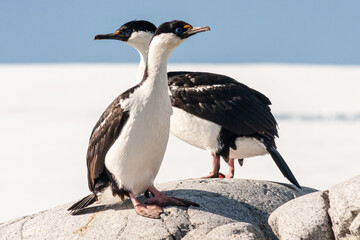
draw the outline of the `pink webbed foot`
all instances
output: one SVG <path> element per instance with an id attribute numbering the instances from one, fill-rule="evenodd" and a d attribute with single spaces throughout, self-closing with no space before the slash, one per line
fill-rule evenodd
<path id="1" fill-rule="evenodd" d="M 196 203 L 183 199 L 172 197 L 167 196 L 159 191 L 153 186 L 150 186 L 148 190 L 149 190 L 154 197 L 153 197 L 149 199 L 145 202 L 146 204 L 157 205 L 162 207 L 169 206 L 182 206 L 186 207 L 193 206 L 198 207 L 200 206 Z"/>
<path id="2" fill-rule="evenodd" d="M 161 207 L 157 205 L 150 205 L 138 203 L 135 207 L 134 205 L 135 210 L 137 213 L 138 214 L 145 217 L 157 219 L 160 218 L 160 215 L 163 211 Z"/>
<path id="3" fill-rule="evenodd" d="M 225 178 L 225 175 L 223 173 L 219 172 L 215 173 L 211 172 L 207 175 L 202 177 L 200 177 L 204 179 L 209 178 Z"/>
<path id="4" fill-rule="evenodd" d="M 161 207 L 157 205 L 153 205 L 143 204 L 139 202 L 138 201 L 135 196 L 132 192 L 129 192 L 129 195 L 132 202 L 134 206 L 136 213 L 142 216 L 150 218 L 160 218 L 160 214 L 163 212 Z"/>
<path id="5" fill-rule="evenodd" d="M 233 178 L 234 176 L 234 172 L 232 171 L 233 172 L 229 171 L 228 171 L 225 176 L 225 178 Z"/>

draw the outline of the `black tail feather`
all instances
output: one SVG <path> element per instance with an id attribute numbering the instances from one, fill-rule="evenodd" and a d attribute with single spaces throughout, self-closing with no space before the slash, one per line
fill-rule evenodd
<path id="1" fill-rule="evenodd" d="M 75 214 L 78 210 L 82 209 L 90 205 L 96 201 L 97 199 L 96 195 L 92 194 L 91 194 L 87 196 L 75 203 L 66 210 L 71 211 L 71 214 Z"/>
<path id="2" fill-rule="evenodd" d="M 265 141 L 264 143 L 267 149 L 267 150 L 271 156 L 282 173 L 287 179 L 297 187 L 300 189 L 301 189 L 301 187 L 297 181 L 295 177 L 285 161 L 277 150 L 274 146 L 272 146 L 270 142 Z"/>

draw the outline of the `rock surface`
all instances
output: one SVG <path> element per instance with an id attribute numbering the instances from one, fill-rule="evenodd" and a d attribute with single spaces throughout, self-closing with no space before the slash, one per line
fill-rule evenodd
<path id="1" fill-rule="evenodd" d="M 352 225 L 351 229 L 359 231 L 360 226 L 358 220 L 353 222 L 360 213 L 360 176 L 356 177 L 332 187 L 329 191 L 329 201 L 330 203 L 329 214 L 331 218 L 332 226 L 336 239 L 348 239 L 351 235 L 356 236 L 351 233 L 350 226 Z M 359 233 L 356 234 L 359 236 Z"/>
<path id="2" fill-rule="evenodd" d="M 200 204 L 200 208 L 192 207 L 188 208 L 172 207 L 164 208 L 164 212 L 159 219 L 151 219 L 142 217 L 136 214 L 129 200 L 115 205 L 99 206 L 90 207 L 80 215 L 73 216 L 68 213 L 67 209 L 72 203 L 62 205 L 49 210 L 0 224 L 0 233 L 1 239 L 181 239 L 252 239 L 277 239 L 267 222 L 270 213 L 286 202 L 302 195 L 316 191 L 309 188 L 297 189 L 291 185 L 262 181 L 235 179 L 192 179 L 162 184 L 156 186 L 169 195 L 187 199 Z"/>
<path id="3" fill-rule="evenodd" d="M 360 239 L 360 175 L 333 187 L 327 191 L 313 193 L 290 201 L 275 210 L 269 217 L 269 223 L 275 233 L 279 239 L 330 239 L 345 240 Z"/>
<path id="4" fill-rule="evenodd" d="M 272 213 L 269 218 L 269 223 L 276 235 L 281 239 L 332 239 L 334 238 L 330 223 L 330 218 L 327 212 L 329 207 L 328 208 L 327 195 L 323 192 L 315 192 L 302 197 L 295 200 L 290 201 Z"/>

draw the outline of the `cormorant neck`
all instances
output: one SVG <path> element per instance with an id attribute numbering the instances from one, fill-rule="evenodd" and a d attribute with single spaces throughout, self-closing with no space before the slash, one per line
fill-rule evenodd
<path id="1" fill-rule="evenodd" d="M 161 84 L 161 86 L 165 86 L 167 89 L 167 65 L 169 57 L 171 53 L 176 47 L 180 45 L 181 41 L 170 39 L 162 39 L 169 37 L 165 35 L 156 36 L 153 38 L 150 44 L 148 53 L 147 58 L 147 62 L 144 73 L 143 78 L 141 83 L 149 81 L 153 82 L 160 81 L 157 85 Z"/>
<path id="2" fill-rule="evenodd" d="M 136 82 L 136 83 L 140 83 L 143 78 L 147 60 L 147 55 L 150 43 L 153 36 L 153 32 L 142 31 L 138 31 L 140 32 L 134 32 L 131 38 L 125 43 L 133 47 L 137 50 L 140 55 L 140 61 L 137 73 Z"/>
<path id="3" fill-rule="evenodd" d="M 144 74 L 146 66 L 147 60 L 147 53 L 148 47 L 147 45 L 146 49 L 140 48 L 142 49 L 137 49 L 139 53 L 140 57 L 140 60 L 137 72 L 136 81 L 136 83 L 140 83 L 142 81 Z"/>

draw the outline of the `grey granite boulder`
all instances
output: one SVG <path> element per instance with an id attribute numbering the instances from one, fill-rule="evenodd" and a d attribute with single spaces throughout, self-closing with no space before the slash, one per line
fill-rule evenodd
<path id="1" fill-rule="evenodd" d="M 350 228 L 357 234 L 353 236 L 359 236 L 359 220 L 353 222 L 360 213 L 360 176 L 356 177 L 337 185 L 333 187 L 329 190 L 329 198 L 330 204 L 329 213 L 332 222 L 332 226 L 336 239 L 348 239 L 352 234 Z"/>
<path id="2" fill-rule="evenodd" d="M 206 239 L 211 240 L 225 239 L 246 240 L 266 240 L 263 233 L 262 232 L 259 228 L 251 224 L 243 222 L 236 222 L 228 224 L 215 228 L 206 234 Z"/>
<path id="3" fill-rule="evenodd" d="M 277 239 L 267 222 L 270 213 L 286 202 L 302 195 L 316 191 L 309 188 L 298 189 L 291 185 L 262 181 L 235 179 L 191 179 L 161 184 L 157 186 L 160 190 L 169 195 L 190 200 L 199 204 L 200 208 L 192 207 L 188 208 L 172 207 L 165 208 L 160 219 L 151 219 L 142 217 L 136 214 L 130 201 L 112 205 L 90 207 L 80 215 L 73 216 L 68 213 L 67 209 L 72 203 L 62 205 L 49 210 L 0 224 L 0 233 L 1 239 L 182 239 Z M 144 197 L 139 199 L 143 201 Z"/>
<path id="4" fill-rule="evenodd" d="M 281 239 L 304 239 L 334 239 L 333 232 L 332 233 L 330 218 L 328 214 L 328 199 L 327 192 L 322 192 L 315 192 L 288 202 L 273 212 L 269 218 L 269 223 L 276 235 Z"/>
<path id="5" fill-rule="evenodd" d="M 358 239 L 360 239 L 360 212 L 352 222 L 349 228 L 351 235 Z"/>
<path id="6" fill-rule="evenodd" d="M 358 176 L 335 186 L 326 191 L 309 194 L 290 201 L 275 210 L 269 217 L 269 223 L 273 230 L 279 239 L 300 239 L 304 240 L 317 239 L 328 239 L 347 240 L 360 239 L 360 176 Z"/>

